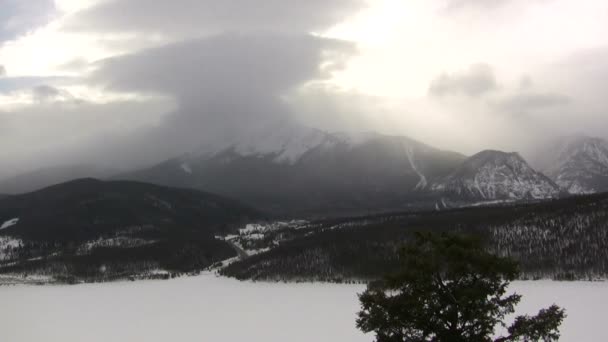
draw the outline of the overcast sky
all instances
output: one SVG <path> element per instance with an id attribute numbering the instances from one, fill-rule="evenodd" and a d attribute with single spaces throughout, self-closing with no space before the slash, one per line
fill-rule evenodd
<path id="1" fill-rule="evenodd" d="M 489 148 L 516 151 L 529 150 L 547 138 L 580 133 L 608 138 L 608 101 L 604 95 L 608 78 L 608 2 L 601 0 L 183 0 L 0 0 L 0 177 L 47 165 L 83 162 L 100 162 L 129 167 L 151 163 L 188 152 L 199 145 L 244 134 L 244 130 L 270 122 L 291 120 L 330 131 L 370 131 L 406 135 L 437 147 L 470 154 Z"/>

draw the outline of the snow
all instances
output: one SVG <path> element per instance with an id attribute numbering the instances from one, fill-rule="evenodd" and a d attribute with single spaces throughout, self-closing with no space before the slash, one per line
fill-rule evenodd
<path id="1" fill-rule="evenodd" d="M 221 152 L 231 150 L 238 156 L 264 158 L 269 157 L 275 162 L 281 164 L 294 165 L 305 155 L 311 151 L 317 149 L 327 150 L 340 145 L 345 145 L 351 149 L 383 136 L 374 132 L 341 132 L 331 133 L 314 128 L 292 123 L 281 122 L 276 124 L 267 125 L 251 130 L 249 134 L 243 135 L 236 140 L 227 142 L 223 144 L 213 144 L 192 155 L 194 157 L 199 156 L 203 158 L 208 158 L 217 155 Z"/>
<path id="2" fill-rule="evenodd" d="M 504 199 L 519 200 L 531 197 L 535 199 L 545 199 L 558 197 L 560 193 L 559 187 L 544 176 L 533 169 L 517 154 L 492 151 L 484 151 L 468 159 L 463 166 L 449 177 L 446 184 L 441 187 L 432 187 L 436 190 L 445 189 L 451 192 L 469 194 L 484 200 L 491 200 Z"/>
<path id="3" fill-rule="evenodd" d="M 565 282 L 543 281 L 532 281 L 528 282 L 515 282 L 511 289 L 524 296 L 516 314 L 526 314 L 533 315 L 537 314 L 539 309 L 547 307 L 554 303 L 566 309 L 567 316 L 560 330 L 562 342 L 579 341 L 608 341 L 608 329 L 604 329 L 606 308 L 604 304 L 608 302 L 608 282 Z"/>
<path id="4" fill-rule="evenodd" d="M 162 281 L 146 281 L 66 286 L 30 286 L 24 285 L 0 287 L 0 328 L 3 340 L 14 342 L 37 341 L 54 342 L 105 341 L 194 341 L 307 342 L 311 341 L 328 342 L 344 341 L 359 342 L 371 342 L 374 336 L 361 334 L 355 327 L 356 312 L 360 309 L 356 295 L 364 290 L 364 285 L 258 283 L 244 282 L 204 274 L 200 276 Z M 524 295 L 519 313 L 536 314 L 539 309 L 555 303 L 566 308 L 568 316 L 562 327 L 562 341 L 608 341 L 608 331 L 605 327 L 605 304 L 608 300 L 608 282 L 563 282 L 539 281 L 535 282 L 516 282 L 512 289 Z"/>
<path id="5" fill-rule="evenodd" d="M 0 236 L 0 261 L 4 261 L 11 260 L 14 258 L 13 250 L 22 246 L 23 242 L 22 240 L 7 236 Z"/>
<path id="6" fill-rule="evenodd" d="M 340 132 L 332 134 L 334 138 L 338 139 L 338 141 L 352 148 L 358 146 L 365 144 L 375 139 L 382 137 L 379 133 L 373 132 Z"/>
<path id="7" fill-rule="evenodd" d="M 279 163 L 294 164 L 305 154 L 311 150 L 323 144 L 328 138 L 328 134 L 322 131 L 315 129 L 297 125 L 281 125 L 277 127 L 268 127 L 249 136 L 244 138 L 233 146 L 234 150 L 238 155 L 245 156 L 262 156 L 274 155 L 274 161 Z"/>
<path id="8" fill-rule="evenodd" d="M 419 183 L 415 186 L 415 190 L 424 189 L 428 184 L 428 182 L 426 176 L 420 172 L 418 168 L 416 166 L 414 160 L 414 152 L 412 147 L 406 147 L 404 146 L 408 160 L 411 166 L 414 171 L 420 178 L 420 179 Z"/>
<path id="9" fill-rule="evenodd" d="M 598 192 L 594 187 L 599 186 L 592 180 L 598 175 L 605 175 L 608 169 L 608 141 L 602 139 L 583 136 L 564 137 L 551 149 L 550 149 L 540 157 L 539 162 L 543 171 L 555 181 L 558 185 L 572 194 L 590 194 Z"/>
<path id="10" fill-rule="evenodd" d="M 597 192 L 593 189 L 590 189 L 580 184 L 580 182 L 576 181 L 575 181 L 571 183 L 567 181 L 566 182 L 558 180 L 556 183 L 567 190 L 570 194 L 579 195 L 592 194 Z"/>
<path id="11" fill-rule="evenodd" d="M 182 163 L 180 166 L 180 167 L 185 173 L 192 174 L 193 172 L 191 168 L 188 163 Z"/>
<path id="12" fill-rule="evenodd" d="M 293 220 L 289 221 L 281 221 L 262 223 L 251 223 L 246 225 L 244 229 L 239 229 L 239 235 L 246 235 L 254 233 L 262 233 L 271 231 L 275 231 L 282 228 L 286 228 L 299 229 L 306 228 L 309 222 L 305 220 Z"/>
<path id="13" fill-rule="evenodd" d="M 216 341 L 285 342 L 334 341 L 370 342 L 369 338 L 358 332 L 354 327 L 355 313 L 358 308 L 356 294 L 362 286 L 307 284 L 275 284 L 240 282 L 207 274 L 198 277 L 159 281 L 126 282 L 106 284 L 37 287 L 29 286 L 0 287 L 0 329 L 3 340 L 14 342 L 36 341 L 57 342 L 158 341 Z"/>
<path id="14" fill-rule="evenodd" d="M 265 235 L 260 233 L 255 233 L 253 234 L 249 234 L 247 237 L 252 240 L 260 240 L 264 239 Z"/>
<path id="15" fill-rule="evenodd" d="M 76 252 L 78 255 L 82 255 L 90 253 L 93 249 L 101 247 L 107 247 L 130 248 L 143 246 L 152 244 L 157 242 L 157 240 L 150 240 L 121 236 L 111 238 L 100 238 L 96 240 L 87 241 L 87 242 L 79 246 Z"/>
<path id="16" fill-rule="evenodd" d="M 20 239 L 15 238 L 7 236 L 0 236 L 0 251 L 1 249 L 10 248 L 18 248 L 22 246 L 24 242 Z"/>
<path id="17" fill-rule="evenodd" d="M 267 227 L 265 225 L 259 224 L 247 224 L 245 228 L 243 229 L 239 229 L 239 232 L 241 235 L 248 234 L 255 232 L 262 232 L 266 231 Z"/>
<path id="18" fill-rule="evenodd" d="M 0 284 L 4 285 L 5 289 L 9 285 L 26 286 L 22 284 L 28 284 L 39 285 L 52 283 L 53 279 L 51 276 L 31 274 L 26 275 L 18 274 L 0 274 Z M 3 288 L 0 286 L 0 297 L 2 296 Z M 0 318 L 4 313 L 0 308 Z M 3 329 L 2 323 L 0 323 L 0 329 Z"/>
<path id="19" fill-rule="evenodd" d="M 5 222 L 0 226 L 0 230 L 9 228 L 10 227 L 14 226 L 19 222 L 19 218 L 14 218 Z"/>

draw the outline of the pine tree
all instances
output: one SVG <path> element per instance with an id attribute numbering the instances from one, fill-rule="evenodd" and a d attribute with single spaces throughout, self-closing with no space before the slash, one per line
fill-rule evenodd
<path id="1" fill-rule="evenodd" d="M 519 294 L 507 294 L 508 286 L 519 275 L 518 266 L 513 260 L 492 255 L 485 251 L 479 238 L 447 234 L 427 234 L 417 234 L 416 242 L 405 246 L 400 253 L 402 267 L 400 271 L 370 285 L 360 297 L 362 308 L 356 325 L 364 332 L 375 332 L 378 342 L 432 341 L 443 342 L 490 342 L 495 334 L 495 329 L 500 326 L 506 327 L 509 335 L 497 338 L 494 342 L 521 341 L 555 341 L 559 339 L 559 327 L 565 317 L 565 311 L 555 305 L 541 311 L 535 317 L 523 316 L 517 317 L 512 325 L 507 328 L 504 322 L 506 316 L 513 313 L 521 298 Z"/>

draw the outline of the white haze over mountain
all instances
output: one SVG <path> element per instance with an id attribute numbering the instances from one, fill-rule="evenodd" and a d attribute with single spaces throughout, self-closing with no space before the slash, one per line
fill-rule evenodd
<path id="1" fill-rule="evenodd" d="M 176 0 L 42 0 L 30 1 L 0 0 L 0 178 L 32 169 L 63 164 L 100 163 L 124 169 L 155 163 L 197 149 L 203 144 L 230 141 L 254 128 L 278 121 L 298 122 L 330 131 L 376 131 L 389 134 L 406 135 L 438 147 L 469 154 L 488 148 L 525 151 L 548 138 L 576 133 L 608 137 L 608 106 L 602 85 L 608 77 L 608 4 L 600 0 L 495 0 L 491 1 L 459 0 L 311 0 L 307 1 L 275 0 Z"/>

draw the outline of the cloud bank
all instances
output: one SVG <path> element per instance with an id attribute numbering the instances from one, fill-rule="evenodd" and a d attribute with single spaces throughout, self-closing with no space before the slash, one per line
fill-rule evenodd
<path id="1" fill-rule="evenodd" d="M 156 163 L 197 149 L 210 142 L 229 141 L 270 122 L 297 122 L 332 131 L 370 131 L 406 135 L 438 147 L 471 154 L 487 148 L 522 151 L 548 138 L 582 132 L 608 138 L 608 105 L 603 91 L 608 74 L 608 30 L 604 23 L 608 5 L 602 0 L 589 0 L 583 4 L 565 0 L 449 0 L 375 1 L 353 0 L 222 0 L 106 0 L 84 1 L 58 0 L 0 0 L 0 143 L 1 177 L 49 165 L 98 162 L 120 169 Z"/>
<path id="2" fill-rule="evenodd" d="M 307 83 L 329 79 L 333 72 L 343 67 L 346 59 L 357 51 L 353 43 L 313 35 L 312 31 L 326 28 L 362 7 L 362 2 L 349 0 L 311 1 L 179 1 L 175 2 L 159 1 L 122 0 L 118 1 L 104 1 L 68 17 L 60 26 L 69 32 L 94 36 L 116 35 L 130 40 L 131 33 L 141 38 L 162 35 L 160 39 L 150 38 L 145 47 L 96 61 L 89 65 L 76 58 L 60 66 L 59 70 L 90 70 L 80 76 L 59 82 L 33 76 L 0 80 L 0 91 L 9 97 L 27 99 L 31 102 L 0 113 L 0 120 L 4 119 L 6 133 L 0 140 L 10 144 L 2 151 L 5 160 L 15 160 L 15 167 L 49 164 L 48 155 L 52 155 L 53 163 L 92 162 L 111 164 L 119 168 L 128 168 L 158 162 L 196 149 L 211 141 L 234 139 L 247 130 L 276 121 L 294 120 L 294 112 L 283 99 Z M 83 84 L 91 91 L 124 97 L 119 101 L 91 101 L 71 89 Z M 18 127 L 27 125 L 26 119 L 37 127 L 46 123 L 48 132 L 33 137 Z M 33 152 L 41 145 L 45 145 L 42 153 Z M 31 138 L 30 143 L 20 147 L 26 137 Z M 82 126 L 78 134 L 74 133 L 75 126 Z"/>

